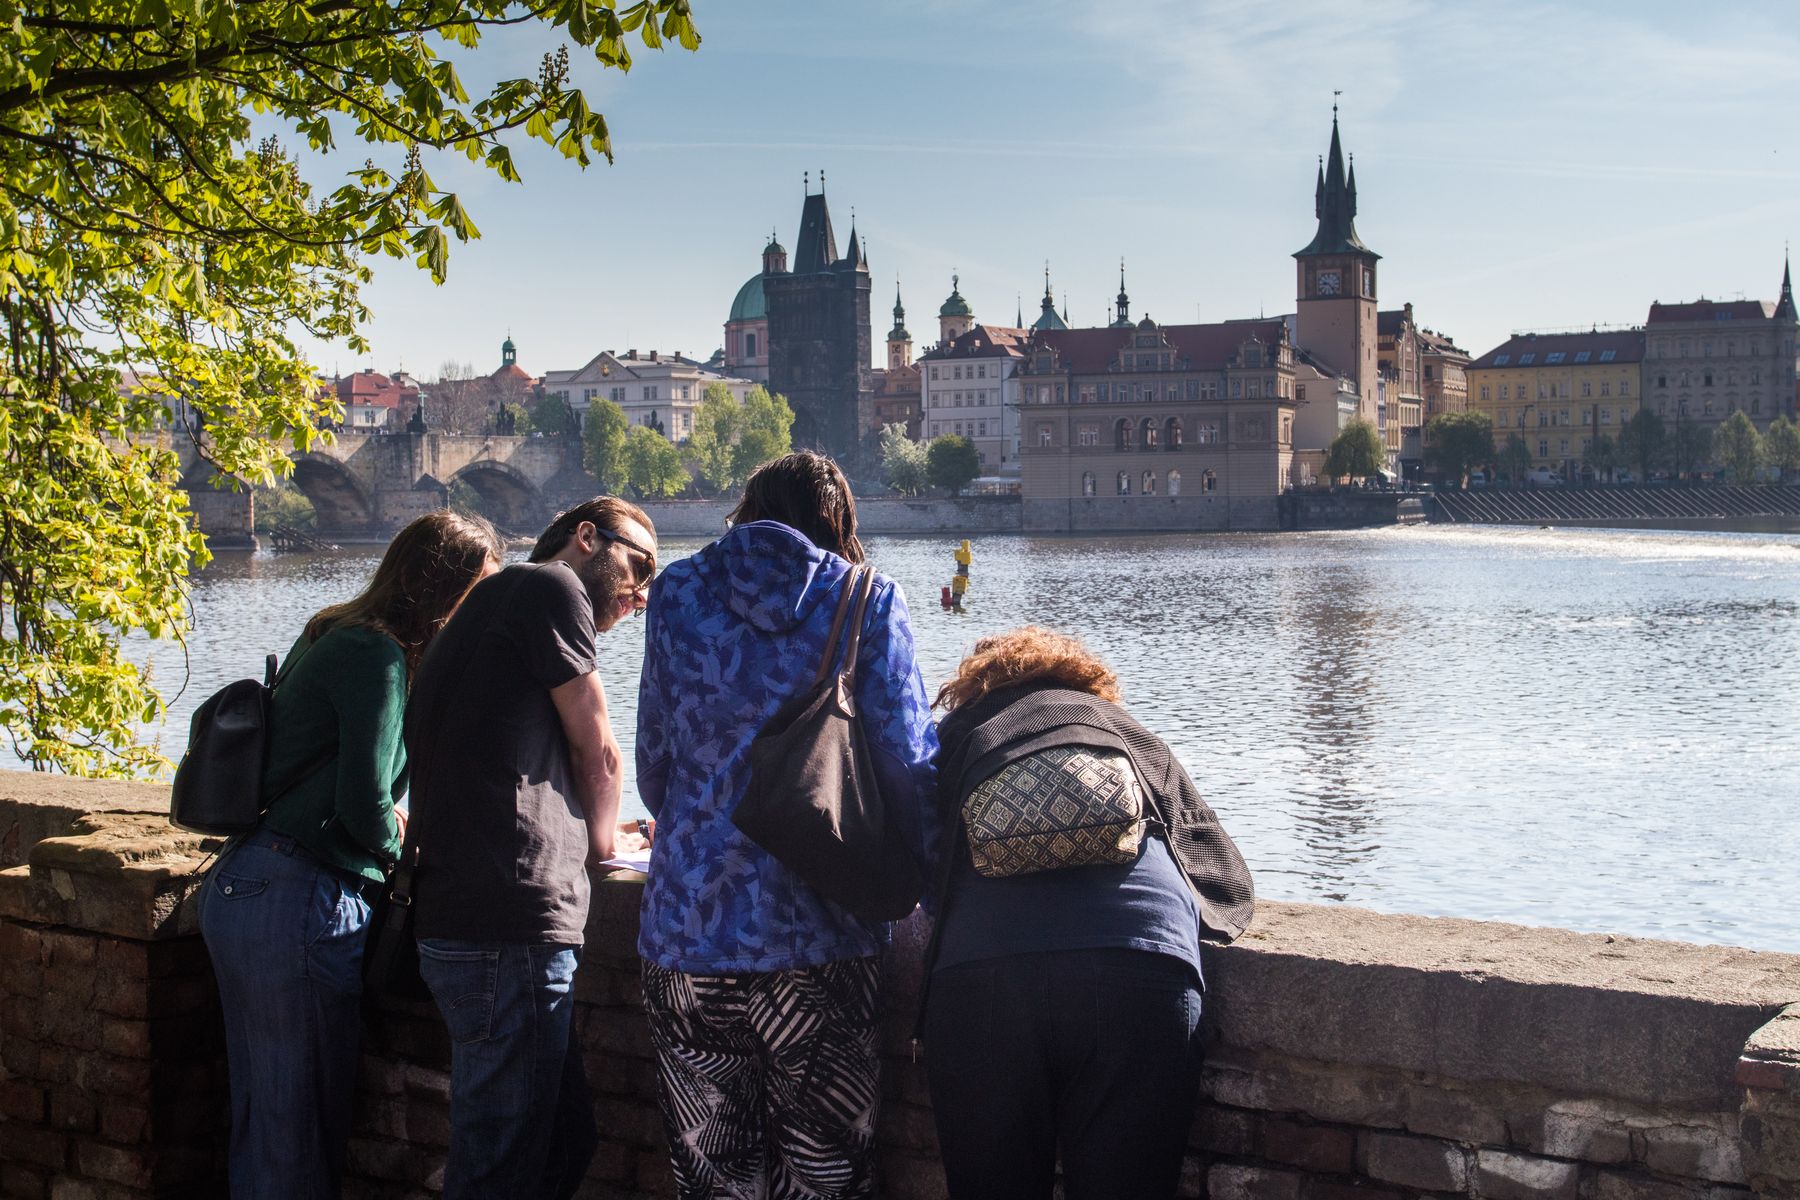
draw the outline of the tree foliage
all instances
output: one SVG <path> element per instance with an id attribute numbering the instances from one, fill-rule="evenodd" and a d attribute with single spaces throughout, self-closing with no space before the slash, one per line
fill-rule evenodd
<path id="1" fill-rule="evenodd" d="M 956 494 L 981 473 L 979 453 L 971 440 L 959 435 L 945 434 L 931 441 L 926 452 L 928 477 L 931 484 Z"/>
<path id="2" fill-rule="evenodd" d="M 1678 420 L 1668 443 L 1668 457 L 1676 476 L 1685 478 L 1696 475 L 1713 458 L 1713 430 L 1693 420 Z"/>
<path id="3" fill-rule="evenodd" d="M 785 397 L 757 385 L 747 394 L 742 404 L 742 422 L 733 459 L 736 476 L 733 486 L 740 484 L 759 466 L 789 453 L 792 449 L 791 432 L 795 417 L 793 411 Z"/>
<path id="4" fill-rule="evenodd" d="M 1593 471 L 1596 478 L 1610 481 L 1623 462 L 1618 445 L 1610 436 L 1601 435 L 1592 439 L 1584 456 L 1585 464 Z"/>
<path id="5" fill-rule="evenodd" d="M 1324 465 L 1324 473 L 1331 478 L 1366 478 L 1386 468 L 1386 449 L 1379 432 L 1371 422 L 1361 418 L 1353 418 L 1329 445 Z"/>
<path id="6" fill-rule="evenodd" d="M 1660 415 L 1646 408 L 1641 408 L 1622 423 L 1618 444 L 1621 458 L 1636 469 L 1636 477 L 1640 482 L 1649 480 L 1651 471 L 1664 460 L 1668 439 L 1665 425 Z"/>
<path id="7" fill-rule="evenodd" d="M 742 407 L 724 383 L 715 383 L 707 386 L 694 415 L 693 428 L 686 446 L 688 457 L 704 485 L 716 493 L 728 492 L 743 482 L 736 470 L 736 445 L 743 426 L 744 415 Z"/>
<path id="8" fill-rule="evenodd" d="M 676 496 L 686 489 L 690 481 L 680 450 L 659 432 L 648 426 L 632 426 L 625 442 L 622 460 L 624 482 L 639 498 Z"/>
<path id="9" fill-rule="evenodd" d="M 629 430 L 627 417 L 620 406 L 611 400 L 598 397 L 591 401 L 583 426 L 583 464 L 588 473 L 594 476 L 604 492 L 618 492 L 625 483 L 624 454 Z"/>
<path id="10" fill-rule="evenodd" d="M 532 431 L 541 432 L 548 436 L 571 436 L 576 432 L 577 422 L 575 414 L 569 403 L 557 392 L 542 392 L 532 398 L 527 408 Z"/>
<path id="11" fill-rule="evenodd" d="M 163 763 L 136 739 L 136 724 L 159 717 L 163 704 L 144 671 L 119 653 L 124 630 L 179 637 L 186 625 L 186 574 L 208 558 L 203 538 L 192 528 L 175 453 L 138 436 L 175 416 L 219 474 L 262 486 L 287 473 L 286 448 L 306 449 L 339 409 L 318 393 L 294 338 L 299 331 L 361 351 L 368 256 L 410 259 L 442 280 L 450 241 L 478 236 L 463 203 L 431 181 L 427 161 L 457 153 L 515 182 L 514 144 L 540 141 L 582 164 L 611 153 L 606 122 L 570 84 L 567 50 L 546 57 L 536 78 L 504 80 L 472 101 L 447 54 L 473 49 L 489 28 L 536 21 L 591 52 L 603 67 L 629 68 L 628 40 L 698 46 L 687 0 L 648 0 L 618 10 L 612 0 L 415 0 L 380 4 L 279 0 L 256 4 L 11 0 L 0 45 L 0 606 L 0 718 L 26 761 L 82 774 L 131 774 Z M 368 144 L 372 156 L 329 191 L 304 181 L 299 154 L 329 152 L 341 139 Z M 286 134 L 257 139 L 251 120 Z"/>
<path id="12" fill-rule="evenodd" d="M 1800 429 L 1784 415 L 1779 415 L 1773 420 L 1764 436 L 1764 446 L 1767 462 L 1779 472 L 1784 483 L 1790 474 L 1800 470 Z"/>
<path id="13" fill-rule="evenodd" d="M 1495 453 L 1493 420 L 1491 414 L 1469 411 L 1460 413 L 1440 413 L 1430 418 L 1425 425 L 1426 455 L 1446 481 L 1461 487 L 1473 467 L 1492 461 Z"/>
<path id="14" fill-rule="evenodd" d="M 1753 483 L 1765 457 L 1763 438 L 1743 411 L 1737 409 L 1719 427 L 1713 439 L 1713 456 L 1721 466 L 1726 468 L 1730 483 L 1740 485 Z"/>
<path id="15" fill-rule="evenodd" d="M 917 496 L 930 482 L 927 447 L 908 438 L 905 424 L 890 423 L 883 426 L 879 436 L 879 457 L 884 479 L 891 488 L 907 496 Z"/>
<path id="16" fill-rule="evenodd" d="M 1506 442 L 1497 452 L 1496 465 L 1499 472 L 1505 475 L 1508 480 L 1515 484 L 1521 482 L 1531 467 L 1533 456 L 1529 445 L 1524 436 L 1514 432 L 1509 435 Z"/>

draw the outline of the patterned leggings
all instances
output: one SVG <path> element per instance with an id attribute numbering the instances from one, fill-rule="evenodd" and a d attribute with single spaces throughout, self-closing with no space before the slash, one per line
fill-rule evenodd
<path id="1" fill-rule="evenodd" d="M 847 1200 L 874 1196 L 872 1154 L 879 1095 L 879 1064 L 874 1020 L 879 977 L 878 959 L 862 957 L 798 970 L 701 977 L 643 963 L 644 1004 L 659 1065 L 660 1099 L 680 1200 Z"/>

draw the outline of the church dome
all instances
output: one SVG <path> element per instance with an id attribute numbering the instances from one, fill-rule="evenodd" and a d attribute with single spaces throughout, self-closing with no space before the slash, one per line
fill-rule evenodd
<path id="1" fill-rule="evenodd" d="M 733 302 L 728 320 L 732 322 L 762 320 L 767 318 L 767 307 L 762 275 L 758 274 L 750 278 L 740 289 Z"/>
<path id="2" fill-rule="evenodd" d="M 954 281 L 952 292 L 941 307 L 939 313 L 940 317 L 973 317 L 972 309 L 965 299 L 961 296 L 959 289 L 959 281 Z"/>

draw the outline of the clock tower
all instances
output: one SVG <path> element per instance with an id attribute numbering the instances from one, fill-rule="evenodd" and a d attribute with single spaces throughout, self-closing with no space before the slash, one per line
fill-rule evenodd
<path id="1" fill-rule="evenodd" d="M 1356 190 L 1353 165 L 1346 171 L 1334 104 L 1329 156 L 1320 169 L 1315 195 L 1316 234 L 1310 244 L 1294 255 L 1297 263 L 1297 343 L 1358 384 L 1359 415 L 1374 423 L 1378 418 L 1377 305 L 1377 263 L 1380 256 L 1364 245 L 1355 232 Z"/>

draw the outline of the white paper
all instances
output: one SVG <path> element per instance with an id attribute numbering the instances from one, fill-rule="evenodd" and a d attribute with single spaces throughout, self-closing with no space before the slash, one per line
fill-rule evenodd
<path id="1" fill-rule="evenodd" d="M 647 847 L 640 851 L 619 855 L 604 861 L 601 866 L 608 869 L 624 869 L 647 874 L 651 853 Z"/>

